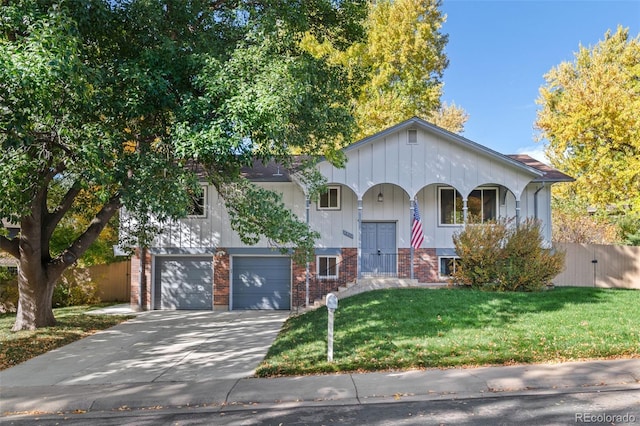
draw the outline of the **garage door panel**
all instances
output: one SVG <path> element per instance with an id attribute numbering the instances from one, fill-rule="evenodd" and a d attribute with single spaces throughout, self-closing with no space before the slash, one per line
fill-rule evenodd
<path id="1" fill-rule="evenodd" d="M 232 309 L 267 309 L 286 310 L 290 309 L 291 263 L 289 258 L 283 257 L 233 257 L 233 278 Z"/>
<path id="2" fill-rule="evenodd" d="M 213 303 L 213 275 L 211 258 L 197 258 L 181 257 L 169 258 L 157 257 L 156 263 L 155 307 L 162 309 L 183 309 L 187 310 L 212 309 Z"/>

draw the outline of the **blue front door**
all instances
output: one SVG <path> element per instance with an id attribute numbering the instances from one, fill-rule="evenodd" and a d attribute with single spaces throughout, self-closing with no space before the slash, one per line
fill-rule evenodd
<path id="1" fill-rule="evenodd" d="M 362 257 L 361 261 L 362 269 L 362 273 L 369 275 L 380 275 L 395 276 L 397 266 L 396 243 L 396 222 L 362 222 L 362 243 L 361 247 Z"/>

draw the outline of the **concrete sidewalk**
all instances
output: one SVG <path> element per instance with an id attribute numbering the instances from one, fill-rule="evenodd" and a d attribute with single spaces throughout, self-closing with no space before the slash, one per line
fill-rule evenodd
<path id="1" fill-rule="evenodd" d="M 3 384 L 0 390 L 3 416 L 11 417 L 22 414 L 146 409 L 150 408 L 203 407 L 226 409 L 251 407 L 262 408 L 281 406 L 369 404 L 396 401 L 417 401 L 447 399 L 461 399 L 514 394 L 544 394 L 617 389 L 640 390 L 640 359 L 579 362 L 571 363 L 478 368 L 326 375 L 274 378 L 212 379 L 205 377 L 193 377 L 188 380 L 95 384 L 87 385 L 19 386 L 19 383 Z"/>
<path id="2" fill-rule="evenodd" d="M 217 407 L 221 409 L 307 405 L 366 404 L 395 401 L 414 401 L 473 398 L 521 393 L 558 393 L 617 389 L 640 390 L 640 359 L 604 360 L 551 364 L 477 368 L 323 375 L 263 379 L 251 377 L 255 368 L 266 354 L 287 316 L 288 312 L 246 311 L 218 312 L 182 311 L 178 312 L 153 311 L 141 313 L 134 319 L 0 372 L 0 413 L 5 419 L 39 413 L 49 413 L 183 407 Z"/>

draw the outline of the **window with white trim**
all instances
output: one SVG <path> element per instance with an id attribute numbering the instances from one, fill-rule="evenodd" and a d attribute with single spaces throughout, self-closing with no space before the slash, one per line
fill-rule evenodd
<path id="1" fill-rule="evenodd" d="M 338 260 L 337 256 L 318 256 L 316 263 L 316 273 L 318 278 L 325 279 L 334 279 L 338 278 Z"/>
<path id="2" fill-rule="evenodd" d="M 191 194 L 191 204 L 188 216 L 195 218 L 201 218 L 206 217 L 207 193 L 207 187 L 204 185 L 200 185 L 198 190 Z"/>
<path id="3" fill-rule="evenodd" d="M 448 257 L 439 257 L 439 275 L 442 277 L 451 277 L 456 270 L 459 263 L 459 257 L 453 256 Z"/>
<path id="4" fill-rule="evenodd" d="M 497 219 L 498 215 L 498 188 L 492 187 L 482 187 L 472 191 L 467 200 L 467 205 L 468 221 L 471 223 L 483 223 L 487 221 Z M 463 225 L 463 200 L 461 194 L 453 188 L 449 187 L 441 187 L 439 190 L 439 203 L 440 225 Z"/>
<path id="5" fill-rule="evenodd" d="M 339 210 L 340 208 L 341 191 L 339 186 L 329 186 L 325 192 L 321 193 L 318 199 L 318 209 L 323 210 Z"/>

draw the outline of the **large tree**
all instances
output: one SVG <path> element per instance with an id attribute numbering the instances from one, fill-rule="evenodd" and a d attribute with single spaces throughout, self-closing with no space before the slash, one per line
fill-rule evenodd
<path id="1" fill-rule="evenodd" d="M 559 199 L 582 206 L 584 213 L 589 206 L 600 212 L 640 212 L 640 37 L 630 38 L 628 29 L 618 28 L 615 33 L 607 32 L 603 40 L 591 48 L 580 46 L 573 62 L 563 62 L 545 75 L 546 84 L 541 87 L 538 102 L 541 106 L 538 115 L 536 125 L 540 132 L 540 137 L 548 141 L 546 153 L 553 166 L 574 177 L 576 182 L 563 185 L 555 193 Z"/>
<path id="2" fill-rule="evenodd" d="M 443 74 L 449 63 L 444 50 L 449 37 L 441 31 L 446 18 L 440 10 L 441 0 L 383 0 L 370 2 L 365 22 L 366 40 L 352 45 L 347 49 L 333 47 L 330 40 L 319 40 L 311 34 L 304 39 L 305 46 L 318 57 L 328 57 L 331 62 L 341 64 L 348 68 L 353 79 L 358 82 L 351 94 L 354 114 L 358 127 L 357 137 L 362 138 L 373 134 L 389 126 L 414 116 L 418 116 L 454 132 L 461 133 L 468 116 L 464 110 L 454 104 L 449 105 L 440 103 L 443 90 Z"/>
<path id="3" fill-rule="evenodd" d="M 64 269 L 78 260 L 120 208 L 125 206 L 135 244 L 145 245 L 155 230 L 154 222 L 181 217 L 187 213 L 199 177 L 205 176 L 226 199 L 233 225 L 249 243 L 264 235 L 278 244 L 309 251 L 315 234 L 287 210 L 276 195 L 255 188 L 240 178 L 240 168 L 256 159 L 288 161 L 293 148 L 308 154 L 330 154 L 335 139 L 348 140 L 353 124 L 348 108 L 348 78 L 342 67 L 308 54 L 299 44 L 303 34 L 312 34 L 344 48 L 362 35 L 360 24 L 366 9 L 360 1 L 319 0 L 311 2 L 291 2 L 284 0 L 223 1 L 219 0 L 0 0 L 0 165 L 0 218 L 20 226 L 20 234 L 10 240 L 0 227 L 0 248 L 19 259 L 19 303 L 14 331 L 56 324 L 50 304 L 54 286 Z M 51 250 L 51 237 L 75 208 L 85 212 L 95 209 L 85 229 L 58 253 Z"/>

